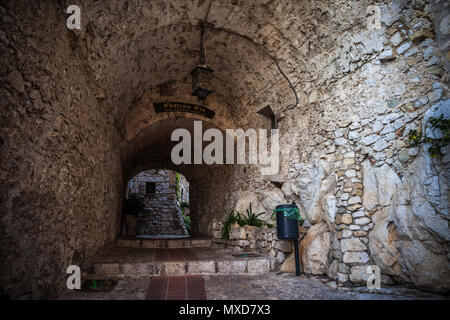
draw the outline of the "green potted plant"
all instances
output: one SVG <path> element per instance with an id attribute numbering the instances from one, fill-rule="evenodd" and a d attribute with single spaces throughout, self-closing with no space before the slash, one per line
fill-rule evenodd
<path id="1" fill-rule="evenodd" d="M 122 210 L 124 216 L 127 229 L 127 235 L 132 236 L 136 236 L 136 225 L 138 216 L 146 211 L 145 204 L 143 200 L 139 195 L 135 193 L 131 193 L 128 198 L 124 199 Z"/>
<path id="2" fill-rule="evenodd" d="M 262 220 L 257 217 L 261 216 L 267 212 L 261 212 L 257 214 L 253 213 L 252 206 L 251 202 L 249 205 L 249 209 L 246 209 L 247 216 L 238 212 L 233 210 L 229 214 L 222 227 L 222 239 L 229 239 L 231 226 L 236 224 L 242 227 L 246 226 L 255 227 L 261 227 L 266 226 L 272 229 L 273 225 L 269 224 Z"/>

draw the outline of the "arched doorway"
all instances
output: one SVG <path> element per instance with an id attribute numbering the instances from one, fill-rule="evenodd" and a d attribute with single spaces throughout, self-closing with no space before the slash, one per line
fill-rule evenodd
<path id="1" fill-rule="evenodd" d="M 220 165 L 212 164 L 174 164 L 171 158 L 171 151 L 178 142 L 170 140 L 172 132 L 178 128 L 186 129 L 193 135 L 195 118 L 175 116 L 157 121 L 145 128 L 128 143 L 126 155 L 123 164 L 123 181 L 128 181 L 140 172 L 162 168 L 178 173 L 189 181 L 189 209 L 191 222 L 190 235 L 195 236 L 204 236 L 211 235 L 211 222 L 214 218 L 223 217 L 226 213 L 226 194 L 232 181 L 232 177 L 236 166 L 224 164 Z M 217 128 L 215 124 L 204 121 L 202 125 L 203 132 L 210 128 Z M 124 197 L 127 193 L 128 184 L 124 189 Z M 194 153 L 194 144 L 192 143 L 192 153 Z M 204 147 L 209 143 L 204 142 Z"/>
<path id="2" fill-rule="evenodd" d="M 138 238 L 147 238 L 151 239 L 162 238 L 181 238 L 190 236 L 189 195 L 189 181 L 181 174 L 172 170 L 158 169 L 141 171 L 129 180 L 126 198 L 124 201 L 124 222 L 122 226 L 122 236 L 135 236 Z M 130 203 L 134 203 L 139 212 L 127 211 Z"/>

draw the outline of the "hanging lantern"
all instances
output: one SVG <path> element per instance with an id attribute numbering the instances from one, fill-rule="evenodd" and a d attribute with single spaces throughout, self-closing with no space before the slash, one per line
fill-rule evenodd
<path id="1" fill-rule="evenodd" d="M 199 63 L 191 73 L 192 79 L 192 95 L 197 96 L 199 100 L 205 100 L 209 94 L 213 92 L 212 87 L 212 76 L 213 70 L 206 65 L 205 60 L 203 44 L 204 25 L 202 22 L 201 27 L 200 55 Z"/>
<path id="2" fill-rule="evenodd" d="M 213 92 L 212 87 L 212 76 L 213 70 L 205 65 L 199 65 L 191 72 L 192 78 L 193 91 L 191 95 L 196 96 L 201 100 L 205 100 L 209 94 Z"/>

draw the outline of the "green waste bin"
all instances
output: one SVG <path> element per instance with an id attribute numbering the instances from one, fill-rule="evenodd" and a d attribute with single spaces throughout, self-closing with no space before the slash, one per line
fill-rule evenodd
<path id="1" fill-rule="evenodd" d="M 273 213 L 272 220 L 275 213 L 276 214 L 277 228 L 277 236 L 279 240 L 294 240 L 294 248 L 296 271 L 296 275 L 299 276 L 300 274 L 300 264 L 298 248 L 299 229 L 299 225 L 302 225 L 304 221 L 301 216 L 297 206 L 294 201 L 290 204 L 278 205 Z"/>

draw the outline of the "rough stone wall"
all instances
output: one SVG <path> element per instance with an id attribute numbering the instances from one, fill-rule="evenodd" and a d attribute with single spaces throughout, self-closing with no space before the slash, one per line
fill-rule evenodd
<path id="1" fill-rule="evenodd" d="M 0 241 L 0 291 L 14 298 L 50 298 L 58 296 L 66 282 L 66 268 L 72 264 L 79 264 L 87 257 L 96 253 L 103 245 L 113 240 L 119 228 L 118 212 L 121 186 L 120 159 L 115 141 L 117 137 L 113 122 L 101 102 L 95 96 L 96 89 L 95 78 L 90 72 L 79 52 L 73 45 L 73 34 L 65 26 L 64 8 L 52 1 L 18 2 L 3 2 L 0 6 L 0 124 Z"/>
<path id="2" fill-rule="evenodd" d="M 230 227 L 229 239 L 222 239 L 222 231 L 223 223 L 214 219 L 212 225 L 214 244 L 219 247 L 223 247 L 228 248 L 236 252 L 258 252 L 262 254 L 269 255 L 277 259 L 278 267 L 286 260 L 288 254 L 290 254 L 293 250 L 292 241 L 278 239 L 276 227 L 270 228 L 266 226 L 261 227 L 249 226 L 248 225 L 241 227 L 237 224 Z M 306 228 L 299 227 L 299 240 L 302 240 L 306 233 Z M 285 271 L 292 271 L 290 268 Z"/>
<path id="3" fill-rule="evenodd" d="M 424 130 L 427 114 L 448 114 L 446 61 L 435 40 L 431 2 L 411 1 L 391 1 L 380 5 L 382 24 L 381 30 L 368 30 L 364 20 L 357 20 L 338 40 L 341 45 L 325 53 L 315 54 L 311 51 L 310 63 L 317 72 L 299 93 L 301 103 L 298 109 L 286 111 L 284 120 L 280 121 L 282 160 L 280 175 L 259 181 L 253 178 L 256 173 L 235 175 L 235 189 L 228 197 L 236 209 L 252 200 L 253 207 L 270 212 L 278 204 L 296 200 L 307 220 L 305 226 L 310 227 L 301 245 L 303 262 L 307 273 L 326 274 L 345 284 L 364 284 L 367 278 L 366 265 L 376 264 L 381 268 L 383 283 L 394 281 L 411 283 L 427 290 L 445 291 L 450 288 L 448 273 L 450 269 L 448 258 L 449 247 L 448 206 L 448 149 L 444 150 L 444 158 L 432 159 L 427 153 L 427 146 L 408 147 L 408 133 L 413 129 Z M 358 9 L 353 9 L 352 13 L 358 15 Z"/>
<path id="4" fill-rule="evenodd" d="M 449 28 L 450 18 L 448 12 L 450 9 L 450 4 L 446 1 L 431 1 L 432 8 L 432 12 L 434 29 L 436 36 L 436 41 L 443 57 L 445 57 L 444 62 L 446 65 L 446 69 L 450 71 L 450 26 Z M 447 86 L 449 83 L 447 78 L 447 80 Z"/>
<path id="5" fill-rule="evenodd" d="M 217 165 L 215 168 L 208 171 L 198 165 L 199 175 L 196 179 L 189 179 L 191 185 L 190 202 L 190 211 L 192 226 L 191 234 L 205 236 L 203 235 L 212 236 L 211 229 L 213 219 L 222 217 L 227 213 L 225 210 L 227 204 L 225 197 L 231 183 L 233 168 L 235 166 L 223 166 Z"/>
<path id="6" fill-rule="evenodd" d="M 168 170 L 149 170 L 138 174 L 131 179 L 131 187 L 130 192 L 139 194 L 143 199 L 148 213 L 139 217 L 139 227 L 138 235 L 187 235 L 187 231 L 177 203 L 176 187 L 175 180 L 175 172 Z M 155 194 L 146 194 L 146 183 L 155 183 Z"/>
<path id="7" fill-rule="evenodd" d="M 401 282 L 411 282 L 425 289 L 445 291 L 450 287 L 448 280 L 449 262 L 447 258 L 450 232 L 448 225 L 448 149 L 443 159 L 431 160 L 425 148 L 410 148 L 407 142 L 409 132 L 414 129 L 425 130 L 424 116 L 427 110 L 435 109 L 448 110 L 448 104 L 445 100 L 447 76 L 441 56 L 434 39 L 431 11 L 431 6 L 418 3 L 410 7 L 404 2 L 392 2 L 386 11 L 392 13 L 382 15 L 384 27 L 378 35 L 372 35 L 361 41 L 361 34 L 354 45 L 361 43 L 366 49 L 370 48 L 379 54 L 365 59 L 368 50 L 350 50 L 350 55 L 341 55 L 349 65 L 362 63 L 361 67 L 333 84 L 333 90 L 319 94 L 319 100 L 330 117 L 339 119 L 334 124 L 334 161 L 336 178 L 336 236 L 331 245 L 333 258 L 329 259 L 329 273 L 342 282 L 365 283 L 367 276 L 364 265 L 373 264 L 380 266 L 382 272 Z M 333 217 L 334 212 L 328 204 L 325 208 L 329 216 Z M 412 185 L 410 179 L 423 182 Z M 419 224 L 421 233 L 413 231 Z M 405 199 L 401 202 L 396 201 L 397 197 Z M 393 211 L 387 215 L 384 210 Z"/>

